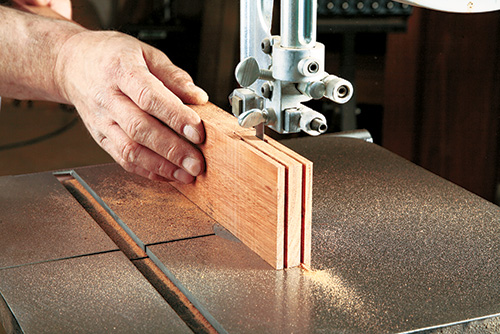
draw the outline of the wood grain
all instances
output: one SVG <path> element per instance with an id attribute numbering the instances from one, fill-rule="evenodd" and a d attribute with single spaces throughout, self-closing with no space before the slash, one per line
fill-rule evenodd
<path id="1" fill-rule="evenodd" d="M 205 156 L 207 168 L 205 173 L 197 178 L 196 182 L 190 185 L 172 184 L 184 195 L 232 233 L 267 262 L 277 269 L 282 269 L 284 264 L 284 246 L 283 236 L 284 232 L 285 192 L 285 167 L 263 153 L 243 141 L 227 123 L 235 119 L 213 105 L 207 105 L 199 107 L 193 107 L 200 115 L 204 122 L 206 134 L 206 142 L 199 147 Z"/>
<path id="2" fill-rule="evenodd" d="M 273 148 L 277 149 L 294 159 L 301 164 L 302 172 L 302 194 L 301 198 L 302 200 L 301 207 L 302 205 L 301 214 L 301 252 L 300 263 L 310 266 L 311 264 L 311 236 L 312 214 L 313 175 L 313 163 L 301 155 L 276 141 L 269 138 L 265 141 L 270 144 Z"/>
<path id="3" fill-rule="evenodd" d="M 302 164 L 281 151 L 270 145 L 267 140 L 263 141 L 254 136 L 254 131 L 237 132 L 245 142 L 251 145 L 278 162 L 284 165 L 285 169 L 285 205 L 284 238 L 284 267 L 294 267 L 300 265 L 301 257 L 302 208 L 302 187 L 303 183 L 302 176 Z"/>
<path id="4" fill-rule="evenodd" d="M 498 83 L 500 76 L 500 13 L 496 12 L 468 15 L 445 13 L 415 8 L 408 22 L 408 32 L 404 34 L 394 34 L 389 36 L 387 45 L 383 139 L 383 146 L 435 173 L 489 200 L 494 200 L 495 185 L 499 178 L 500 154 L 500 89 Z"/>
<path id="5" fill-rule="evenodd" d="M 310 190 L 304 191 L 304 177 L 308 178 L 306 184 L 312 188 L 311 176 L 307 171 L 312 172 L 312 164 L 292 151 L 271 139 L 263 141 L 256 138 L 253 131 L 241 128 L 233 116 L 211 104 L 201 106 L 192 106 L 204 122 L 206 133 L 206 142 L 199 147 L 205 156 L 207 168 L 206 173 L 198 177 L 195 183 L 191 185 L 173 184 L 178 190 L 232 233 L 276 269 L 297 266 L 305 259 L 310 262 L 310 245 L 310 232 L 304 232 L 304 227 L 310 226 L 310 218 L 311 203 Z M 309 249 L 309 255 L 304 255 L 304 250 Z"/>
<path id="6" fill-rule="evenodd" d="M 384 93 L 383 135 L 382 142 L 383 146 L 409 160 L 413 160 L 415 156 L 415 146 L 418 139 L 415 134 L 415 129 L 419 121 L 417 116 L 419 105 L 418 89 L 420 50 L 422 27 L 421 21 L 422 9 L 416 7 L 408 21 L 407 33 L 388 34 L 387 41 L 387 47 L 385 68 Z"/>

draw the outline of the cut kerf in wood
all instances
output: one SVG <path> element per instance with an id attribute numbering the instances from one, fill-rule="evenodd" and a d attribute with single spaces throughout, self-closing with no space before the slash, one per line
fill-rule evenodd
<path id="1" fill-rule="evenodd" d="M 237 119 L 211 103 L 201 106 L 192 106 L 204 122 L 206 134 L 206 140 L 199 148 L 205 156 L 207 171 L 196 179 L 195 184 L 187 185 L 177 183 L 173 184 L 179 191 L 233 234 L 274 268 L 279 269 L 297 266 L 302 263 L 310 265 L 310 234 L 312 199 L 312 163 L 306 159 L 270 138 L 265 141 L 255 138 L 253 130 L 241 128 L 237 123 Z"/>

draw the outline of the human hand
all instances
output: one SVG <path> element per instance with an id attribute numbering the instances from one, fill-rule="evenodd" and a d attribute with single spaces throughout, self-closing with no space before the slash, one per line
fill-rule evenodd
<path id="1" fill-rule="evenodd" d="M 120 33 L 83 31 L 75 35 L 65 42 L 58 56 L 54 73 L 62 97 L 75 106 L 93 138 L 105 150 L 126 170 L 156 180 L 177 180 L 184 183 L 191 183 L 205 168 L 203 155 L 187 140 L 195 144 L 203 143 L 205 136 L 204 128 L 199 115 L 183 103 L 202 104 L 208 101 L 207 93 L 195 86 L 188 74 L 171 63 L 167 56 L 158 50 L 131 37 Z"/>
<path id="2" fill-rule="evenodd" d="M 16 3 L 20 5 L 27 5 L 41 7 L 48 7 L 57 13 L 71 21 L 72 17 L 72 11 L 71 0 L 12 0 Z"/>

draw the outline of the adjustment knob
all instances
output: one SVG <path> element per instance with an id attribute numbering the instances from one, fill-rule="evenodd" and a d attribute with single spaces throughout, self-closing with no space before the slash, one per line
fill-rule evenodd
<path id="1" fill-rule="evenodd" d="M 267 108 L 263 110 L 259 109 L 252 109 L 247 111 L 243 113 L 238 116 L 238 121 L 239 125 L 245 128 L 255 127 L 260 124 L 263 123 L 267 125 L 271 125 L 275 124 L 276 120 L 276 114 L 272 108 Z"/>
<path id="2" fill-rule="evenodd" d="M 253 109 L 248 111 L 247 111 L 239 115 L 238 120 L 239 125 L 245 128 L 250 128 L 258 125 L 267 121 L 267 119 L 266 115 L 262 110 L 258 109 Z"/>
<path id="3" fill-rule="evenodd" d="M 237 66 L 235 72 L 236 79 L 239 84 L 243 87 L 249 87 L 258 79 L 260 75 L 260 71 L 258 63 L 256 59 L 252 57 L 248 57 L 240 62 Z"/>

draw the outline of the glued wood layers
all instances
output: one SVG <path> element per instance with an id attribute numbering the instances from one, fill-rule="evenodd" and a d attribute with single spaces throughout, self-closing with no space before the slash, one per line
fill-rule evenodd
<path id="1" fill-rule="evenodd" d="M 188 185 L 177 183 L 173 184 L 177 189 L 276 269 L 291 267 L 310 262 L 310 223 L 312 180 L 312 163 L 299 155 L 271 139 L 264 141 L 255 138 L 254 131 L 240 128 L 235 118 L 212 104 L 207 104 L 202 106 L 192 106 L 204 122 L 206 133 L 206 142 L 199 146 L 206 159 L 207 170 L 203 175 L 199 176 L 194 184 Z"/>

